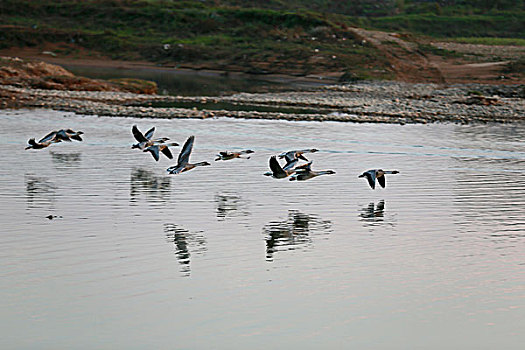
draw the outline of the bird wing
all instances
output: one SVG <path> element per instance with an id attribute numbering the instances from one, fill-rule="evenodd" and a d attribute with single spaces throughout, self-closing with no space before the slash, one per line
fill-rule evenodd
<path id="1" fill-rule="evenodd" d="M 159 146 L 155 145 L 154 145 L 145 149 L 144 151 L 148 151 L 151 152 L 152 155 L 156 161 L 159 161 Z"/>
<path id="2" fill-rule="evenodd" d="M 291 161 L 286 163 L 284 167 L 283 166 L 283 170 L 287 171 L 294 168 L 294 166 L 298 163 L 298 159 L 294 159 Z"/>
<path id="3" fill-rule="evenodd" d="M 55 138 L 58 139 L 65 141 L 71 142 L 71 140 L 69 136 L 67 135 L 66 131 L 62 129 L 62 130 L 57 131 Z"/>
<path id="4" fill-rule="evenodd" d="M 285 158 L 287 164 L 292 162 L 297 159 L 295 151 L 290 151 L 286 153 L 281 157 L 279 158 Z"/>
<path id="5" fill-rule="evenodd" d="M 52 140 L 56 136 L 57 132 L 58 131 L 52 131 L 41 139 L 39 140 L 39 144 L 40 143 Z"/>
<path id="6" fill-rule="evenodd" d="M 138 142 L 147 142 L 148 140 L 140 131 L 135 124 L 134 126 L 133 124 L 132 131 L 132 132 L 135 138 Z"/>
<path id="7" fill-rule="evenodd" d="M 310 172 L 311 170 L 311 166 L 312 162 L 309 162 L 309 163 L 298 166 L 295 169 L 296 172 Z"/>
<path id="8" fill-rule="evenodd" d="M 155 127 L 152 127 L 151 129 L 147 131 L 144 135 L 147 140 L 150 140 L 152 138 L 155 131 Z"/>
<path id="9" fill-rule="evenodd" d="M 232 153 L 231 152 L 225 151 L 220 151 L 219 154 L 220 155 L 224 157 L 228 156 Z"/>
<path id="10" fill-rule="evenodd" d="M 286 176 L 287 175 L 286 173 L 280 165 L 275 156 L 272 156 L 269 161 L 269 166 L 271 170 L 274 175 L 282 175 Z"/>
<path id="11" fill-rule="evenodd" d="M 377 177 L 377 181 L 378 181 L 382 188 L 385 188 L 386 182 L 386 178 L 383 174 L 383 176 Z"/>
<path id="12" fill-rule="evenodd" d="M 375 181 L 376 177 L 375 175 L 375 171 L 371 170 L 372 171 L 367 171 L 365 174 L 369 184 L 372 189 L 375 189 Z"/>
<path id="13" fill-rule="evenodd" d="M 171 152 L 168 147 L 167 145 L 166 147 L 164 147 L 161 151 L 167 158 L 172 159 L 173 159 L 173 156 Z"/>
<path id="14" fill-rule="evenodd" d="M 298 157 L 296 158 L 301 159 L 308 162 L 309 160 L 305 157 L 303 157 L 305 156 L 301 153 L 296 156 Z"/>
<path id="15" fill-rule="evenodd" d="M 189 161 L 190 154 L 191 154 L 194 141 L 194 136 L 190 136 L 186 141 L 179 155 L 177 167 L 182 166 L 188 163 Z"/>

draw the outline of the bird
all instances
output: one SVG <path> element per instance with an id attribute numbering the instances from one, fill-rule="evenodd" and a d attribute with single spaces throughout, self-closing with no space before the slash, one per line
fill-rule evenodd
<path id="1" fill-rule="evenodd" d="M 281 167 L 276 157 L 277 156 L 272 156 L 269 160 L 269 166 L 271 170 L 271 172 L 267 172 L 263 174 L 267 176 L 272 176 L 273 178 L 280 179 L 285 178 L 289 176 L 295 172 L 295 170 L 293 166 L 296 162 L 292 164 L 293 163 L 288 163 L 285 167 Z"/>
<path id="2" fill-rule="evenodd" d="M 180 144 L 176 143 L 170 143 L 166 144 L 155 144 L 144 149 L 143 152 L 150 152 L 155 160 L 159 162 L 159 152 L 161 152 L 168 158 L 173 160 L 173 156 L 169 148 L 169 146 L 177 146 Z"/>
<path id="3" fill-rule="evenodd" d="M 45 148 L 51 145 L 51 144 L 61 142 L 61 140 L 56 138 L 57 131 L 52 131 L 37 142 L 36 143 L 35 138 L 32 138 L 28 140 L 28 146 L 24 149 L 40 149 Z"/>
<path id="4" fill-rule="evenodd" d="M 300 159 L 304 160 L 308 162 L 309 160 L 302 154 L 307 153 L 314 153 L 318 151 L 319 150 L 314 148 L 312 149 L 295 150 L 283 152 L 282 153 L 278 155 L 280 159 L 285 158 L 287 161 L 287 163 L 290 162 L 295 159 Z"/>
<path id="5" fill-rule="evenodd" d="M 311 166 L 312 162 L 310 161 L 309 163 L 298 166 L 295 169 L 295 174 L 294 174 L 290 177 L 289 181 L 303 181 L 308 180 L 315 177 L 323 175 L 335 174 L 335 171 L 331 170 L 317 171 L 313 171 L 311 170 Z"/>
<path id="6" fill-rule="evenodd" d="M 386 184 L 385 174 L 397 174 L 400 172 L 396 170 L 390 171 L 385 171 L 381 169 L 372 169 L 365 172 L 358 176 L 359 178 L 366 177 L 371 188 L 375 190 L 375 184 L 376 178 L 382 188 L 385 188 Z"/>
<path id="7" fill-rule="evenodd" d="M 189 163 L 189 158 L 192 151 L 194 140 L 195 136 L 190 136 L 186 141 L 179 155 L 177 165 L 167 168 L 168 174 L 179 174 L 183 172 L 188 171 L 198 166 L 208 166 L 212 164 L 205 162 L 193 163 Z"/>
<path id="8" fill-rule="evenodd" d="M 245 150 L 237 152 L 223 151 L 218 153 L 216 158 L 215 161 L 224 160 L 229 160 L 237 158 L 243 158 L 241 155 L 254 153 L 254 151 L 252 150 Z M 251 157 L 246 157 L 247 160 Z"/>
<path id="9" fill-rule="evenodd" d="M 132 132 L 134 136 L 138 143 L 132 145 L 131 149 L 137 148 L 141 150 L 145 150 L 146 148 L 154 145 L 158 143 L 163 143 L 169 140 L 169 138 L 164 138 L 152 139 L 153 135 L 155 131 L 155 127 L 153 127 L 144 134 L 142 134 L 136 125 L 133 125 Z"/>
<path id="10" fill-rule="evenodd" d="M 85 134 L 81 131 L 76 132 L 71 129 L 61 129 L 56 132 L 55 138 L 59 139 L 63 141 L 71 141 L 71 139 L 78 141 L 83 141 L 83 140 L 80 135 Z"/>

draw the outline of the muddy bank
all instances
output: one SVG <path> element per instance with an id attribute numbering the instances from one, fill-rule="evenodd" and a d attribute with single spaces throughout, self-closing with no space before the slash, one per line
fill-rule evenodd
<path id="1" fill-rule="evenodd" d="M 242 93 L 229 96 L 213 97 L 193 97 L 148 95 L 109 91 L 67 91 L 36 89 L 2 85 L 0 91 L 4 95 L 10 95 L 16 102 L 16 107 L 47 108 L 90 115 L 155 118 L 202 118 L 225 117 L 253 119 L 270 119 L 357 122 L 396 123 L 400 124 L 442 122 L 470 123 L 475 122 L 482 123 L 491 122 L 502 123 L 525 121 L 525 85 L 485 85 L 475 84 L 444 86 L 433 84 L 418 84 L 383 82 L 362 82 L 354 84 L 320 87 L 313 91 L 252 94 Z M 233 106 L 246 106 L 245 110 L 214 109 L 209 107 L 221 103 L 226 103 Z M 283 113 L 278 111 L 262 112 L 260 107 L 271 106 L 274 110 L 294 108 L 294 112 Z M 186 103 L 186 108 L 164 106 L 178 103 Z M 303 113 L 301 109 L 309 110 Z"/>
<path id="2" fill-rule="evenodd" d="M 63 68 L 57 65 L 51 64 L 38 60 L 27 60 L 14 57 L 0 57 L 0 84 L 5 85 L 11 85 L 20 87 L 56 90 L 87 91 L 102 91 L 129 92 L 147 94 L 153 94 L 157 93 L 157 87 L 155 83 L 138 79 L 118 79 L 108 80 L 92 79 L 75 75 Z"/>

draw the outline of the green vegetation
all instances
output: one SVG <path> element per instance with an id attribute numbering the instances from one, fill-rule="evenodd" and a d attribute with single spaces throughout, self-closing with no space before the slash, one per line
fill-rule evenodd
<path id="1" fill-rule="evenodd" d="M 464 43 L 472 44 L 493 45 L 506 45 L 521 46 L 525 46 L 525 39 L 515 38 L 506 38 L 484 37 L 469 37 L 471 38 L 463 37 L 458 38 L 454 38 L 453 41 Z"/>
<path id="2" fill-rule="evenodd" d="M 0 48 L 36 46 L 45 42 L 58 44 L 58 53 L 73 54 L 75 50 L 83 49 L 100 53 L 115 59 L 147 60 L 164 64 L 214 68 L 228 67 L 251 72 L 284 72 L 298 75 L 324 71 L 347 72 L 349 77 L 366 77 L 389 78 L 392 74 L 385 56 L 372 46 L 364 44 L 348 27 L 353 26 L 427 35 L 432 37 L 453 39 L 461 36 L 461 41 L 478 40 L 498 42 L 498 37 L 504 37 L 523 45 L 525 14 L 523 0 L 453 0 L 427 1 L 395 0 L 357 0 L 349 1 L 327 0 L 212 0 L 190 1 L 160 0 L 1 0 L 0 5 Z M 428 46 L 420 46 L 421 50 L 436 50 Z M 433 53 L 451 55 L 450 51 Z"/>

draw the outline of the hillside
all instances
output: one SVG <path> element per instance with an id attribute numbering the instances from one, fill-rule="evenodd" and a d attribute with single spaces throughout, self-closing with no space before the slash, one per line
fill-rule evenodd
<path id="1" fill-rule="evenodd" d="M 0 55 L 21 55 L 28 52 L 49 58 L 140 61 L 171 67 L 239 71 L 259 74 L 280 73 L 302 76 L 315 74 L 337 75 L 347 80 L 374 79 L 395 79 L 409 81 L 448 81 L 447 72 L 454 72 L 450 77 L 472 79 L 480 69 L 489 75 L 481 81 L 496 79 L 502 76 L 510 82 L 522 80 L 524 37 L 525 12 L 522 1 L 459 1 L 425 2 L 364 0 L 347 2 L 294 0 L 290 1 L 193 1 L 141 0 L 66 0 L 58 2 L 51 0 L 5 0 L 0 3 Z M 485 54 L 482 46 L 498 45 L 495 54 Z M 458 73 L 458 64 L 468 71 L 464 74 Z"/>

